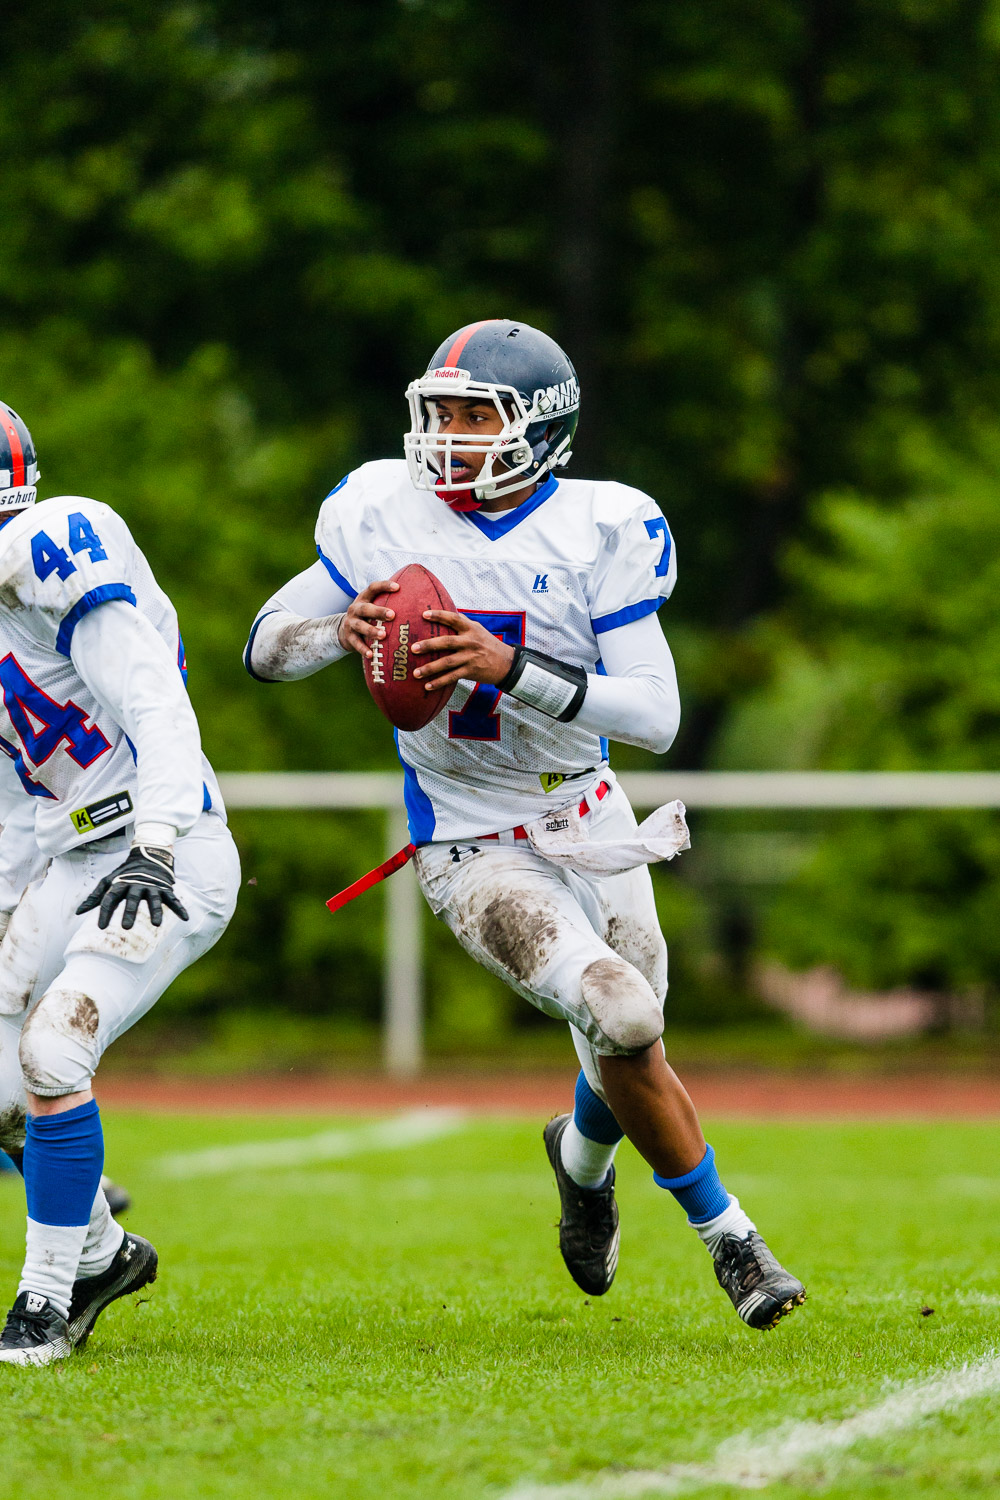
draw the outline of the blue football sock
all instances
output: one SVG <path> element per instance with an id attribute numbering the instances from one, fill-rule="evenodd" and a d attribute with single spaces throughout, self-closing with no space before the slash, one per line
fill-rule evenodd
<path id="1" fill-rule="evenodd" d="M 591 1088 L 582 1069 L 576 1082 L 574 1113 L 574 1123 L 581 1134 L 591 1140 L 608 1146 L 615 1145 L 625 1136 L 610 1108 Z"/>
<path id="2" fill-rule="evenodd" d="M 104 1160 L 103 1135 L 97 1101 L 91 1100 L 70 1110 L 53 1115 L 39 1116 L 28 1115 L 23 1162 L 28 1217 L 37 1224 L 59 1226 L 83 1226 L 88 1225 L 100 1182 Z"/>
<path id="3" fill-rule="evenodd" d="M 715 1164 L 714 1150 L 707 1144 L 705 1153 L 699 1164 L 687 1174 L 671 1179 L 662 1177 L 654 1172 L 654 1183 L 672 1193 L 693 1224 L 706 1222 L 723 1213 L 729 1206 L 729 1196 L 721 1182 Z"/>

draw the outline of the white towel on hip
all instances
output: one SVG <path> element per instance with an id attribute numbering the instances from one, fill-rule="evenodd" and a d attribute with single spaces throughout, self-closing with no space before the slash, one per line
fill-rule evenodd
<path id="1" fill-rule="evenodd" d="M 590 827 L 594 820 L 589 813 L 582 816 L 578 806 L 568 807 L 541 817 L 525 827 L 529 843 L 536 853 L 552 863 L 586 875 L 611 876 L 648 864 L 669 860 L 691 847 L 683 802 L 676 799 L 658 808 L 637 827 L 631 837 L 601 840 L 590 837 Z"/>

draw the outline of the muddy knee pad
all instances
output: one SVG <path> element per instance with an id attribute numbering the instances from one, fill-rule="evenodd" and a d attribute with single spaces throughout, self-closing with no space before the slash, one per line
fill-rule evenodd
<path id="1" fill-rule="evenodd" d="M 651 986 L 635 967 L 618 956 L 609 956 L 592 961 L 584 970 L 581 979 L 582 998 L 600 1033 L 600 1038 L 592 1038 L 596 1051 L 602 1055 L 632 1055 L 645 1051 L 660 1038 L 663 1028 L 663 1008 Z"/>
<path id="2" fill-rule="evenodd" d="M 20 1061 L 26 1087 L 31 1092 L 43 1097 L 56 1097 L 88 1089 L 99 1059 L 98 1034 L 99 1014 L 95 1000 L 81 991 L 68 989 L 49 989 L 23 1025 L 20 1044 Z"/>
<path id="3" fill-rule="evenodd" d="M 662 1009 L 668 988 L 668 956 L 666 943 L 657 925 L 653 922 L 636 920 L 628 921 L 619 914 L 609 921 L 605 940 L 616 955 L 632 965 L 648 981 Z"/>
<path id="4" fill-rule="evenodd" d="M 660 943 L 657 948 L 652 972 L 646 975 L 650 983 L 662 1012 L 664 1006 L 669 986 L 668 979 L 668 957 L 666 943 L 660 934 Z"/>

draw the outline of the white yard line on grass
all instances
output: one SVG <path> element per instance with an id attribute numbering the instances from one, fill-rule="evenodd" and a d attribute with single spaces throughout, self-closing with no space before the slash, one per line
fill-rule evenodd
<path id="1" fill-rule="evenodd" d="M 838 1422 L 787 1422 L 763 1439 L 744 1434 L 722 1441 L 709 1465 L 676 1465 L 662 1471 L 640 1471 L 598 1475 L 595 1479 L 556 1485 L 524 1484 L 507 1493 L 506 1500 L 633 1500 L 637 1497 L 671 1496 L 690 1492 L 713 1484 L 746 1489 L 762 1489 L 775 1481 L 792 1479 L 805 1469 L 807 1475 L 864 1439 L 880 1439 L 913 1426 L 922 1419 L 1000 1390 L 1000 1357 L 994 1354 L 977 1362 L 901 1386 L 876 1405 Z"/>
<path id="2" fill-rule="evenodd" d="M 169 1155 L 160 1159 L 158 1166 L 163 1176 L 185 1179 L 226 1174 L 243 1170 L 266 1170 L 349 1158 L 367 1152 L 387 1151 L 415 1146 L 453 1134 L 464 1126 L 466 1117 L 461 1110 L 449 1108 L 415 1110 L 389 1119 L 349 1129 L 330 1130 L 304 1137 L 243 1143 Z"/>

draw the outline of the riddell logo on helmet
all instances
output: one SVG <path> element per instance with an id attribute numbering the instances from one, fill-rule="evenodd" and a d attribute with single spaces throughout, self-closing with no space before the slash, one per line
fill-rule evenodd
<path id="1" fill-rule="evenodd" d="M 556 385 L 535 390 L 533 400 L 533 406 L 542 413 L 546 414 L 573 410 L 579 406 L 580 397 L 578 381 L 575 377 Z"/>
<path id="2" fill-rule="evenodd" d="M 451 381 L 459 383 L 468 383 L 472 377 L 468 371 L 455 367 L 443 367 L 433 370 L 429 370 L 424 378 L 429 379 Z"/>

